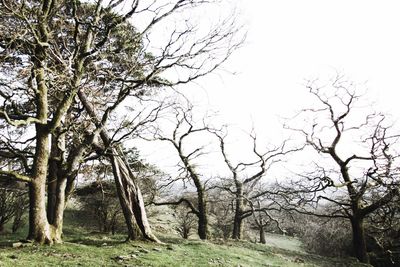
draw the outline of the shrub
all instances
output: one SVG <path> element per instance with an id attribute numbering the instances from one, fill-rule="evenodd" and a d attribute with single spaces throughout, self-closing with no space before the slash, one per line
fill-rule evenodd
<path id="1" fill-rule="evenodd" d="M 185 239 L 188 239 L 192 230 L 196 227 L 197 223 L 197 219 L 196 216 L 187 209 L 181 206 L 176 206 L 175 209 L 175 216 L 177 221 L 177 225 L 176 229 L 181 237 Z"/>
<path id="2" fill-rule="evenodd" d="M 299 237 L 307 250 L 314 253 L 325 256 L 335 257 L 352 256 L 352 241 L 351 228 L 347 221 L 338 219 L 329 219 L 328 221 L 320 219 L 315 220 L 310 220 L 306 226 L 304 233 Z"/>
<path id="3" fill-rule="evenodd" d="M 28 193 L 24 190 L 5 188 L 0 188 L 0 232 L 4 231 L 5 224 L 13 219 L 12 232 L 16 232 L 23 224 L 22 217 L 27 209 L 29 204 L 27 194 Z"/>
<path id="4" fill-rule="evenodd" d="M 92 217 L 93 221 L 88 223 L 97 224 L 99 232 L 101 232 L 114 234 L 117 230 L 122 227 L 123 223 L 122 211 L 120 207 L 119 201 L 113 181 L 97 181 L 78 189 L 77 194 L 82 205 L 82 210 Z"/>

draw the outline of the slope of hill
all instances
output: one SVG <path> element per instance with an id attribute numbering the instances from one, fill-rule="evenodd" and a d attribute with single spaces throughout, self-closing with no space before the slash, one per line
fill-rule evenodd
<path id="1" fill-rule="evenodd" d="M 165 222 L 162 227 L 164 231 L 158 233 L 159 237 L 165 244 L 157 244 L 140 241 L 125 243 L 123 234 L 110 235 L 91 232 L 82 225 L 84 218 L 70 220 L 71 213 L 67 213 L 66 223 L 64 231 L 64 243 L 52 246 L 37 246 L 17 241 L 26 236 L 26 228 L 16 235 L 6 234 L 0 235 L 0 266 L 90 266 L 171 266 L 175 267 L 184 266 L 229 266 L 242 267 L 246 266 L 253 267 L 262 266 L 266 267 L 279 266 L 289 267 L 294 266 L 311 266 L 320 267 L 347 266 L 351 267 L 362 266 L 368 266 L 359 263 L 354 259 L 343 259 L 327 258 L 315 255 L 309 254 L 302 250 L 301 244 L 297 239 L 285 236 L 269 234 L 267 238 L 268 246 L 245 241 L 224 240 L 218 239 L 207 241 L 202 241 L 195 239 L 183 240 L 172 233 L 172 228 L 166 229 Z"/>

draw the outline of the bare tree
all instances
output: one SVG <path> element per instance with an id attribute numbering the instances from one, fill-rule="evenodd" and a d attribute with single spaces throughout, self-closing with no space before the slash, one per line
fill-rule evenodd
<path id="1" fill-rule="evenodd" d="M 190 209 L 185 208 L 180 206 L 175 207 L 176 214 L 175 212 L 178 225 L 176 229 L 181 236 L 182 238 L 187 239 L 189 238 L 191 232 L 195 227 L 196 223 L 196 219 L 195 216 Z"/>
<path id="2" fill-rule="evenodd" d="M 328 87 L 319 86 L 315 81 L 311 81 L 306 85 L 310 93 L 317 101 L 318 106 L 304 110 L 297 116 L 302 118 L 302 127 L 289 127 L 304 135 L 306 144 L 316 152 L 319 157 L 318 161 L 313 163 L 314 170 L 301 175 L 301 179 L 292 182 L 281 195 L 284 202 L 291 209 L 307 214 L 330 218 L 345 218 L 350 221 L 352 229 L 353 247 L 357 258 L 362 262 L 369 262 L 367 251 L 365 223 L 366 218 L 394 201 L 399 193 L 399 171 L 397 163 L 399 155 L 395 147 L 399 136 L 390 133 L 391 128 L 386 122 L 386 118 L 383 114 L 370 113 L 366 115 L 358 104 L 361 97 L 355 93 L 355 85 L 347 81 L 343 77 L 337 76 Z M 329 204 L 330 209 L 319 209 L 319 205 Z"/>
<path id="3" fill-rule="evenodd" d="M 260 243 L 264 244 L 268 243 L 266 241 L 265 228 L 266 228 L 272 224 L 274 224 L 276 227 L 281 233 L 285 233 L 285 231 L 280 227 L 280 223 L 277 218 L 270 213 L 274 210 L 275 203 L 271 202 L 265 203 L 260 199 L 257 199 L 253 201 L 249 201 L 252 211 L 254 222 L 257 227 L 259 234 Z M 253 203 L 255 202 L 256 204 Z"/>
<path id="4" fill-rule="evenodd" d="M 187 198 L 183 197 L 176 201 L 171 201 L 159 203 L 155 202 L 156 205 L 178 205 L 182 203 L 186 204 L 190 210 L 198 217 L 198 234 L 201 239 L 207 239 L 209 236 L 208 223 L 208 216 L 206 184 L 206 179 L 199 173 L 195 163 L 194 162 L 198 157 L 204 154 L 204 147 L 191 147 L 189 141 L 191 137 L 201 134 L 209 134 L 210 129 L 203 120 L 203 125 L 198 127 L 196 126 L 192 116 L 192 107 L 191 105 L 186 109 L 179 106 L 174 107 L 175 117 L 174 127 L 170 135 L 162 132 L 159 128 L 154 131 L 153 134 L 152 140 L 164 141 L 170 143 L 179 156 L 179 173 L 176 178 L 174 178 L 167 183 L 170 184 L 179 181 L 189 182 L 195 187 L 197 196 L 194 202 Z"/>
<path id="5" fill-rule="evenodd" d="M 284 142 L 282 145 L 271 148 L 263 152 L 262 153 L 257 145 L 257 139 L 255 133 L 251 133 L 249 136 L 252 141 L 252 152 L 255 159 L 256 160 L 247 162 L 242 161 L 235 164 L 231 162 L 227 151 L 225 139 L 226 137 L 217 132 L 213 132 L 219 140 L 220 147 L 220 151 L 223 157 L 224 161 L 230 172 L 230 176 L 220 185 L 215 185 L 214 187 L 222 189 L 230 193 L 235 199 L 232 238 L 237 239 L 241 239 L 243 220 L 252 215 L 253 211 L 250 206 L 250 201 L 267 193 L 268 190 L 260 192 L 255 190 L 256 186 L 259 185 L 262 179 L 273 164 L 281 160 L 284 155 L 299 149 L 286 149 L 287 142 Z"/>

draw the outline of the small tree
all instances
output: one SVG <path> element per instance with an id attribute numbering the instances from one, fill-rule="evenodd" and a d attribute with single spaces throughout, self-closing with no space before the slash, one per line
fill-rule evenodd
<path id="1" fill-rule="evenodd" d="M 258 147 L 256 134 L 253 131 L 249 136 L 252 143 L 252 155 L 254 159 L 253 161 L 249 160 L 248 162 L 240 161 L 233 163 L 230 158 L 227 148 L 225 137 L 220 132 L 212 131 L 219 140 L 221 154 L 226 165 L 230 173 L 228 179 L 223 179 L 221 184 L 217 184 L 212 187 L 217 188 L 227 191 L 233 198 L 234 204 L 234 212 L 232 236 L 233 239 L 241 239 L 243 222 L 247 218 L 254 214 L 250 204 L 251 201 L 268 193 L 268 190 L 262 191 L 256 190 L 257 186 L 261 184 L 263 178 L 272 165 L 281 160 L 284 155 L 300 149 L 292 148 L 288 150 L 286 141 L 279 146 L 272 147 L 263 151 Z"/>
<path id="2" fill-rule="evenodd" d="M 174 205 L 185 204 L 198 219 L 198 234 L 201 239 L 209 239 L 209 222 L 208 209 L 207 205 L 208 203 L 206 187 L 206 180 L 198 171 L 195 161 L 199 156 L 203 155 L 203 151 L 204 147 L 190 147 L 190 138 L 197 135 L 204 134 L 208 134 L 209 128 L 203 120 L 203 125 L 199 126 L 196 126 L 193 118 L 192 109 L 193 108 L 189 103 L 189 107 L 185 109 L 179 106 L 175 106 L 173 111 L 175 115 L 173 128 L 171 133 L 164 133 L 159 127 L 152 133 L 153 137 L 150 139 L 169 143 L 177 153 L 179 158 L 179 174 L 175 179 L 170 179 L 167 183 L 168 185 L 178 181 L 188 182 L 193 185 L 196 191 L 196 198 L 192 200 L 182 196 L 179 200 L 173 200 L 165 202 L 153 202 L 157 205 Z"/>
<path id="3" fill-rule="evenodd" d="M 192 213 L 190 209 L 185 208 L 181 206 L 176 206 L 175 211 L 175 217 L 177 221 L 178 226 L 176 228 L 181 237 L 185 239 L 188 239 L 190 235 L 192 230 L 196 227 L 196 216 Z"/>
<path id="4" fill-rule="evenodd" d="M 213 190 L 209 190 L 210 208 L 210 212 L 215 219 L 215 223 L 213 225 L 214 231 L 214 235 L 220 238 L 227 239 L 232 236 L 233 222 L 232 220 L 234 212 L 234 204 L 232 200 L 231 194 L 222 189 L 213 187 Z"/>
<path id="5" fill-rule="evenodd" d="M 97 223 L 100 231 L 106 233 L 110 233 L 114 234 L 116 231 L 118 226 L 120 226 L 123 221 L 122 213 L 115 187 L 111 179 L 107 181 L 97 181 L 92 183 L 77 190 L 77 194 L 81 200 L 83 210 L 88 214 L 92 216 Z"/>

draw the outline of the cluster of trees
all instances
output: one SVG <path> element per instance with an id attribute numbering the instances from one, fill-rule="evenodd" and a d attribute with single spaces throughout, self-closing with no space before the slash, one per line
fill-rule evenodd
<path id="1" fill-rule="evenodd" d="M 194 8 L 209 5 L 214 1 L 194 0 L 169 1 L 164 3 L 134 0 L 90 1 L 68 0 L 0 1 L 0 11 L 2 18 L 0 25 L 0 112 L 2 133 L 0 144 L 3 152 L 4 163 L 0 171 L 2 177 L 27 183 L 29 187 L 29 238 L 39 243 L 56 243 L 62 240 L 63 215 L 66 201 L 73 191 L 76 178 L 83 163 L 105 156 L 111 164 L 120 202 L 127 226 L 129 239 L 136 239 L 135 228 L 139 228 L 143 237 L 150 240 L 159 241 L 150 230 L 141 193 L 134 173 L 126 161 L 120 144 L 123 139 L 136 132 L 148 122 L 157 119 L 158 109 L 140 110 L 140 103 L 145 103 L 161 88 L 190 82 L 215 70 L 242 42 L 242 38 L 236 38 L 238 30 L 232 16 L 207 30 L 199 29 L 187 17 Z M 131 114 L 123 118 L 118 116 L 124 102 L 131 103 Z M 168 22 L 175 26 L 163 33 L 163 37 L 159 38 L 160 25 Z M 110 127 L 109 120 L 114 117 L 120 121 L 119 128 Z M 182 73 L 177 77 L 170 74 L 174 72 Z"/>
<path id="2" fill-rule="evenodd" d="M 169 134 L 159 129 L 153 130 L 151 139 L 169 142 L 179 157 L 180 174 L 168 180 L 167 185 L 181 181 L 192 184 L 188 191 L 196 191 L 187 198 L 188 193 L 167 197 L 168 201 L 155 201 L 155 205 L 183 205 L 198 218 L 198 234 L 201 239 L 209 238 L 210 215 L 225 237 L 237 239 L 242 238 L 243 221 L 247 218 L 259 232 L 261 242 L 265 242 L 265 229 L 273 227 L 276 231 L 287 232 L 281 226 L 295 213 L 320 218 L 319 225 L 326 224 L 319 231 L 332 234 L 328 228 L 331 223 L 338 233 L 346 232 L 352 241 L 352 254 L 363 262 L 370 262 L 368 252 L 379 246 L 382 251 L 392 248 L 390 235 L 398 236 L 398 224 L 400 217 L 398 211 L 400 173 L 398 140 L 400 136 L 388 115 L 371 111 L 370 106 L 365 104 L 361 95 L 357 95 L 356 86 L 338 74 L 333 80 L 321 85 L 316 81 L 311 81 L 306 84 L 313 102 L 310 107 L 302 110 L 283 127 L 293 133 L 291 140 L 287 140 L 280 145 L 261 150 L 254 131 L 249 134 L 253 158 L 246 156 L 246 151 L 236 151 L 240 155 L 231 155 L 233 151 L 228 149 L 226 128 L 220 129 L 213 128 L 203 120 L 198 126 L 193 118 L 191 107 L 185 110 L 181 108 L 175 109 L 175 120 Z M 220 161 L 224 163 L 227 170 L 226 174 L 215 177 L 207 177 L 207 173 L 201 173 L 201 162 L 197 159 L 206 154 L 204 142 L 197 146 L 193 145 L 196 134 L 208 142 L 214 138 L 214 143 L 219 144 Z M 269 171 L 275 165 L 282 169 L 282 160 L 287 168 L 295 167 L 290 177 L 268 177 Z M 326 242 L 334 243 L 334 239 L 326 238 Z M 244 157 L 250 161 L 241 161 L 239 157 Z M 310 246 L 313 250 L 316 246 L 314 242 Z M 300 231 L 304 238 L 306 231 Z M 350 250 L 344 249 L 339 254 Z M 327 252 L 332 248 L 327 246 Z"/>
<path id="3" fill-rule="evenodd" d="M 399 135 L 385 115 L 368 111 L 358 106 L 360 98 L 353 85 L 341 77 L 336 77 L 327 87 L 311 80 L 306 86 L 316 101 L 311 107 L 303 110 L 285 127 L 293 133 L 292 139 L 262 149 L 254 130 L 249 135 L 251 156 L 234 150 L 228 142 L 228 127 L 215 127 L 204 119 L 199 123 L 194 119 L 193 106 L 158 99 L 163 90 L 193 81 L 216 70 L 244 41 L 234 16 L 229 16 L 211 29 L 199 29 L 190 19 L 194 8 L 210 8 L 214 1 L 202 0 L 148 1 L 132 0 L 90 1 L 68 0 L 32 0 L 18 1 L 0 0 L 0 45 L 0 178 L 26 184 L 29 189 L 29 239 L 41 244 L 61 243 L 64 212 L 67 200 L 74 193 L 77 177 L 91 175 L 86 171 L 91 165 L 107 178 L 104 184 L 92 177 L 94 183 L 82 190 L 89 194 L 98 194 L 95 203 L 86 202 L 99 208 L 96 212 L 102 231 L 114 231 L 117 216 L 123 215 L 130 241 L 140 237 L 156 242 L 160 242 L 151 231 L 144 204 L 167 205 L 182 205 L 180 233 L 187 238 L 195 217 L 200 239 L 210 239 L 210 220 L 216 221 L 224 237 L 242 239 L 244 223 L 250 220 L 259 232 L 261 242 L 265 242 L 265 230 L 272 226 L 280 231 L 285 216 L 293 218 L 295 213 L 330 220 L 345 220 L 350 225 L 354 255 L 362 262 L 368 262 L 367 234 L 389 242 L 399 219 L 399 152 L 397 146 Z M 159 199 L 155 187 L 158 170 L 142 163 L 127 153 L 124 142 L 136 138 L 167 143 L 177 153 L 179 173 L 161 182 L 163 189 L 181 182 L 187 187 L 177 195 L 171 190 L 167 198 Z M 198 161 L 205 153 L 208 142 L 213 142 L 226 172 L 216 178 L 202 172 Z M 271 177 L 265 180 L 271 168 L 300 154 L 299 158 L 315 159 L 297 168 L 292 177 Z M 111 213 L 104 200 L 109 195 L 117 196 L 120 208 Z M 2 208 L 1 223 L 19 215 Z M 4 197 L 11 198 L 16 191 L 4 191 Z M 142 171 L 148 179 L 139 179 Z M 145 190 L 148 198 L 144 199 L 141 189 Z M 109 184 L 110 178 L 114 178 L 114 185 Z"/>

